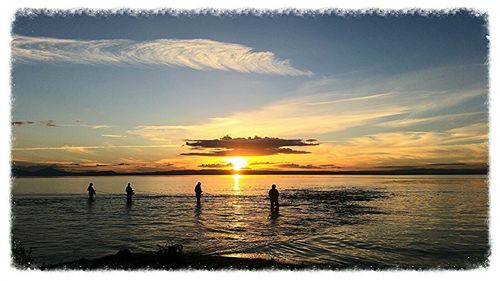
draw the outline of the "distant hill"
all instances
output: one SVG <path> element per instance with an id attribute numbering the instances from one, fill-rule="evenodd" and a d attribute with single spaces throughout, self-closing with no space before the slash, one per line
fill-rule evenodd
<path id="1" fill-rule="evenodd" d="M 73 176 L 104 176 L 117 175 L 117 173 L 113 171 L 94 171 L 76 172 L 72 172 L 66 171 L 52 167 L 42 167 L 39 169 L 33 170 L 33 168 L 28 168 L 13 166 L 11 172 L 13 177 L 50 177 Z"/>
<path id="2" fill-rule="evenodd" d="M 19 167 L 13 166 L 11 170 L 12 172 L 12 176 L 17 177 L 41 176 L 48 176 L 46 177 L 55 176 L 67 176 L 71 175 L 71 173 L 51 167 L 39 168 L 41 169 L 35 170 L 30 170 L 26 168 Z"/>

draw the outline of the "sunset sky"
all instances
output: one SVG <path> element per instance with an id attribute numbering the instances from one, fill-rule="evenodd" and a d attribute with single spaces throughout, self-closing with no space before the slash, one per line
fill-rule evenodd
<path id="1" fill-rule="evenodd" d="M 17 165 L 53 165 L 69 170 L 149 171 L 187 169 L 230 169 L 235 168 L 281 170 L 347 170 L 425 167 L 430 168 L 473 168 L 486 166 L 488 162 L 488 54 L 487 29 L 485 19 L 465 13 L 441 16 L 315 15 L 155 15 L 52 15 L 18 14 L 12 29 L 12 131 L 12 160 Z"/>

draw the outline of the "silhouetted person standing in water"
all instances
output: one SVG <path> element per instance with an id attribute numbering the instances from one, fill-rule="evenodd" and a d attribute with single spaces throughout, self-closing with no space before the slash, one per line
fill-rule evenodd
<path id="1" fill-rule="evenodd" d="M 202 195 L 201 182 L 198 182 L 195 187 L 195 189 L 194 189 L 197 201 L 197 206 L 200 206 L 201 204 L 200 200 Z"/>
<path id="2" fill-rule="evenodd" d="M 135 194 L 133 189 L 132 188 L 130 183 L 129 182 L 125 190 L 125 191 L 127 195 L 127 203 L 131 203 L 132 201 L 132 195 L 134 195 Z"/>
<path id="3" fill-rule="evenodd" d="M 94 196 L 96 193 L 94 188 L 93 187 L 93 183 L 89 183 L 88 190 L 87 188 L 89 196 L 88 200 L 91 201 L 93 200 Z"/>
<path id="4" fill-rule="evenodd" d="M 271 189 L 269 191 L 269 195 L 271 206 L 271 211 L 278 211 L 279 209 L 279 203 L 278 201 L 279 197 L 279 193 L 277 189 L 275 184 L 273 184 Z"/>

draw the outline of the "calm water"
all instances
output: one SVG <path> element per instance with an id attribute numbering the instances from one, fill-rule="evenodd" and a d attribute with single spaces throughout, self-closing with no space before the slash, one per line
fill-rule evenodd
<path id="1" fill-rule="evenodd" d="M 179 243 L 184 245 L 184 251 L 231 256 L 274 258 L 282 262 L 317 264 L 393 266 L 438 267 L 467 267 L 486 262 L 489 251 L 488 224 L 488 185 L 486 176 L 144 176 L 140 177 L 103 177 L 21 178 L 13 180 L 12 231 L 13 237 L 32 250 L 32 255 L 38 263 L 53 263 L 113 254 L 124 247 L 136 252 L 155 250 L 157 244 Z M 266 195 L 271 183 L 278 184 L 282 205 L 278 213 L 271 213 Z M 203 182 L 202 208 L 196 209 L 193 191 L 196 181 Z M 131 182 L 136 194 L 132 205 L 127 207 L 123 192 L 127 182 Z M 86 198 L 86 188 L 91 180 L 98 192 L 95 201 L 89 204 Z"/>

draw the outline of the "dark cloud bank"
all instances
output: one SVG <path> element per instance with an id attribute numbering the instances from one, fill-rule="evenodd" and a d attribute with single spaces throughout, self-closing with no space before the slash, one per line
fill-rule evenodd
<path id="1" fill-rule="evenodd" d="M 311 152 L 300 150 L 294 150 L 289 147 L 296 147 L 315 146 L 320 144 L 314 139 L 309 139 L 305 140 L 299 139 L 287 139 L 267 137 L 257 137 L 259 136 L 244 138 L 233 138 L 229 136 L 226 136 L 219 139 L 205 140 L 187 140 L 186 145 L 196 152 L 181 153 L 181 155 L 194 156 L 260 156 L 280 154 L 306 154 Z"/>
<path id="2" fill-rule="evenodd" d="M 35 121 L 12 121 L 11 124 L 13 126 L 19 126 L 30 125 L 35 124 Z M 46 121 L 38 121 L 39 124 L 43 126 L 50 127 L 58 127 L 54 120 L 48 120 Z"/>

